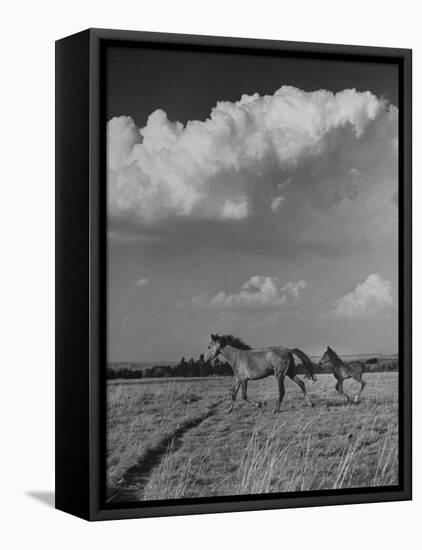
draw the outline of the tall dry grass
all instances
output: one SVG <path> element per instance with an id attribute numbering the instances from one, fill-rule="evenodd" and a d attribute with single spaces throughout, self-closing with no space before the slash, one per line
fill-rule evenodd
<path id="1" fill-rule="evenodd" d="M 300 491 L 391 485 L 398 483 L 398 423 L 397 374 L 368 374 L 368 384 L 360 404 L 349 406 L 335 393 L 333 376 L 321 375 L 317 384 L 307 384 L 315 406 L 314 410 L 306 408 L 300 393 L 291 382 L 287 383 L 286 397 L 280 414 L 274 416 L 272 400 L 276 398 L 276 389 L 271 378 L 251 385 L 250 395 L 267 403 L 260 411 L 247 404 L 238 403 L 231 415 L 225 414 L 227 402 L 214 406 L 229 395 L 231 380 L 203 380 L 178 384 L 172 382 L 111 388 L 109 426 L 109 479 L 118 483 L 127 468 L 135 464 L 148 448 L 152 448 L 190 419 L 204 418 L 185 431 L 160 452 L 160 458 L 143 481 L 138 498 L 144 500 L 226 495 Z M 353 396 L 354 387 L 351 383 L 347 389 Z"/>
<path id="2" fill-rule="evenodd" d="M 332 456 L 328 455 L 317 445 L 318 437 L 314 432 L 319 427 L 319 422 L 315 420 L 303 424 L 289 441 L 279 438 L 285 424 L 273 428 L 263 440 L 260 430 L 255 430 L 250 437 L 245 454 L 240 464 L 237 482 L 233 488 L 238 494 L 253 494 L 260 493 L 302 491 L 324 489 L 337 489 L 364 486 L 379 486 L 396 484 L 398 480 L 398 442 L 397 435 L 392 428 L 379 438 L 377 447 L 378 451 L 369 465 L 366 448 L 371 445 L 373 426 L 377 423 L 377 418 L 368 418 L 358 432 L 345 434 L 340 430 L 331 434 L 332 439 L 336 441 L 336 451 Z M 303 433 L 307 433 L 306 438 L 301 437 Z M 368 464 L 369 468 L 361 467 Z"/>
<path id="3" fill-rule="evenodd" d="M 208 411 L 209 407 L 222 398 L 220 392 L 212 390 L 212 383 L 208 391 L 204 391 L 197 384 L 188 381 L 181 383 L 170 380 L 164 380 L 157 383 L 130 382 L 116 383 L 109 383 L 107 398 L 107 484 L 108 488 L 116 487 L 121 481 L 127 469 L 136 464 L 146 451 L 157 445 L 164 439 L 176 431 L 181 424 L 194 416 Z"/>

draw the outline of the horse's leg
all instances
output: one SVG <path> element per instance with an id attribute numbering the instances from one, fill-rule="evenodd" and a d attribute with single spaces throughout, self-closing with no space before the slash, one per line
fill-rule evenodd
<path id="1" fill-rule="evenodd" d="M 358 403 L 360 399 L 361 394 L 363 390 L 366 385 L 366 383 L 363 379 L 361 374 L 360 376 L 355 378 L 355 380 L 361 384 L 360 390 L 358 392 L 355 396 L 354 399 L 354 403 Z"/>
<path id="2" fill-rule="evenodd" d="M 231 413 L 233 409 L 235 400 L 236 400 L 237 394 L 241 385 L 241 380 L 236 377 L 235 376 L 234 381 L 231 397 L 231 403 L 229 408 L 226 413 Z"/>
<path id="3" fill-rule="evenodd" d="M 279 396 L 277 405 L 275 409 L 274 413 L 278 413 L 280 410 L 281 404 L 285 394 L 284 376 L 284 372 L 283 374 L 276 375 L 276 377 L 278 384 Z"/>
<path id="4" fill-rule="evenodd" d="M 343 387 L 343 379 L 338 379 L 336 386 L 336 390 L 344 397 L 345 397 L 348 402 L 352 401 L 351 400 L 349 396 L 344 392 Z"/>
<path id="5" fill-rule="evenodd" d="M 305 401 L 309 407 L 313 407 L 314 406 L 309 397 L 307 394 L 306 387 L 304 383 L 299 377 L 299 376 L 295 374 L 292 377 L 292 375 L 288 373 L 288 375 L 291 379 L 294 382 L 299 386 L 303 393 Z"/>
<path id="6" fill-rule="evenodd" d="M 244 380 L 241 385 L 242 389 L 242 399 L 254 405 L 259 408 L 260 407 L 263 405 L 259 402 L 251 399 L 247 397 L 247 390 L 248 380 Z"/>

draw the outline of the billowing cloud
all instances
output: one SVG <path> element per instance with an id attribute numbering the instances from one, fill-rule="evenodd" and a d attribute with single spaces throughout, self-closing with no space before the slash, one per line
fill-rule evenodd
<path id="1" fill-rule="evenodd" d="M 164 111 L 158 109 L 149 116 L 146 126 L 139 128 L 129 116 L 115 117 L 108 122 L 108 195 L 109 213 L 115 219 L 127 219 L 144 226 L 175 218 L 229 221 L 244 220 L 259 210 L 259 198 L 268 195 L 267 206 L 269 213 L 278 211 L 283 201 L 276 193 L 283 181 L 289 181 L 289 188 L 304 179 L 312 186 L 311 194 L 315 203 L 321 207 L 346 197 L 353 200 L 359 192 L 362 167 L 355 162 L 374 152 L 364 146 L 360 152 L 359 145 L 366 139 L 371 140 L 371 126 L 379 121 L 378 131 L 385 139 L 396 138 L 397 110 L 369 92 L 344 90 L 335 94 L 325 90 L 306 92 L 284 85 L 272 95 L 244 95 L 236 102 L 220 101 L 212 110 L 206 121 L 191 120 L 186 124 L 170 121 Z M 340 173 L 334 162 L 340 154 L 344 174 Z"/>
<path id="2" fill-rule="evenodd" d="M 357 285 L 355 289 L 335 302 L 334 309 L 329 313 L 329 317 L 340 319 L 362 319 L 375 317 L 385 313 L 388 307 L 394 305 L 394 298 L 392 285 L 387 279 L 383 278 L 378 274 L 371 274 L 365 281 Z"/>
<path id="3" fill-rule="evenodd" d="M 288 305 L 297 300 L 301 291 L 306 288 L 307 284 L 305 281 L 301 280 L 297 282 L 289 282 L 280 287 L 277 278 L 268 276 L 259 275 L 255 275 L 245 282 L 237 293 L 231 294 L 222 291 L 210 298 L 206 293 L 193 297 L 189 305 L 201 309 L 230 309 L 239 308 L 262 309 L 277 309 L 283 306 Z"/>
<path id="4" fill-rule="evenodd" d="M 149 280 L 149 279 L 144 277 L 139 279 L 134 283 L 134 286 L 139 287 L 144 287 L 148 285 L 150 281 Z"/>

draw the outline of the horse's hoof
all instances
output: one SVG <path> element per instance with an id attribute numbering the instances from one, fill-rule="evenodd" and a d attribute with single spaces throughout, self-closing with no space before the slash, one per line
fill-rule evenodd
<path id="1" fill-rule="evenodd" d="M 355 396 L 354 400 L 352 401 L 356 404 L 359 403 L 359 396 Z"/>
<path id="2" fill-rule="evenodd" d="M 226 414 L 231 414 L 233 409 L 228 409 L 227 411 L 226 409 Z"/>

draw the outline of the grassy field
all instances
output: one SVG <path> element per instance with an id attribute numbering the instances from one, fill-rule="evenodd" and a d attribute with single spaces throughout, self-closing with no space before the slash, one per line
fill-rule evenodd
<path id="1" fill-rule="evenodd" d="M 239 399 L 232 414 L 226 415 L 232 380 L 227 378 L 177 379 L 114 381 L 108 382 L 108 402 L 107 479 L 109 500 L 128 501 L 311 490 L 333 488 L 391 485 L 398 483 L 398 373 L 365 374 L 367 384 L 359 404 L 350 406 L 335 392 L 333 375 L 319 375 L 317 383 L 307 382 L 308 392 L 316 407 L 307 409 L 298 387 L 286 378 L 286 393 L 280 414 L 273 413 L 277 392 L 275 378 L 249 383 L 249 396 L 264 402 L 263 409 L 257 409 Z M 353 396 L 358 386 L 352 381 L 345 381 L 345 391 Z"/>

